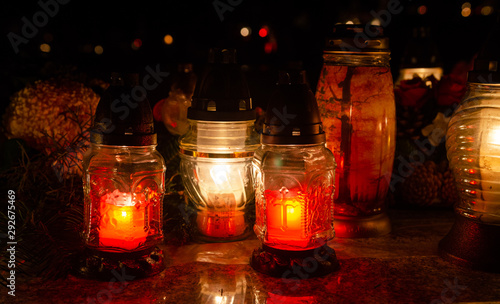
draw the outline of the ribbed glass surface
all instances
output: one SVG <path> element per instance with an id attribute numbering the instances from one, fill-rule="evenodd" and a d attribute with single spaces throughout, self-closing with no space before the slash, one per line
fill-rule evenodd
<path id="1" fill-rule="evenodd" d="M 450 166 L 453 170 L 460 197 L 460 201 L 455 206 L 458 213 L 472 219 L 490 224 L 500 225 L 500 85 L 489 85 L 470 83 L 464 99 L 453 115 L 448 126 L 446 145 L 448 158 L 450 162 Z"/>

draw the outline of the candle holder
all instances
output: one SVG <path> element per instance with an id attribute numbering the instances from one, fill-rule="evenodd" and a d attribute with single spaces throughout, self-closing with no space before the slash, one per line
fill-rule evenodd
<path id="1" fill-rule="evenodd" d="M 263 133 L 261 137 L 262 146 L 255 152 L 254 163 L 254 176 L 256 192 L 256 223 L 253 229 L 263 246 L 253 252 L 250 264 L 257 271 L 276 277 L 298 278 L 300 279 L 325 275 L 340 268 L 334 250 L 326 245 L 334 237 L 333 220 L 333 206 L 335 161 L 332 154 L 325 146 L 325 137 L 314 96 L 305 79 L 305 72 L 280 73 L 277 91 L 272 97 L 266 113 Z"/>
<path id="2" fill-rule="evenodd" d="M 258 135 L 254 128 L 255 115 L 247 84 L 236 61 L 236 51 L 229 49 L 211 49 L 209 55 L 209 64 L 204 74 L 197 83 L 191 106 L 188 110 L 188 119 L 190 126 L 189 132 L 180 138 L 180 153 L 181 157 L 180 170 L 186 190 L 196 209 L 194 221 L 198 231 L 198 238 L 203 241 L 214 242 L 236 241 L 246 238 L 250 232 L 250 220 L 248 215 L 253 213 L 254 191 L 252 181 L 252 160 L 254 152 L 258 145 Z"/>
<path id="3" fill-rule="evenodd" d="M 457 188 L 459 192 L 459 200 L 455 206 L 457 220 L 449 233 L 439 244 L 439 250 L 442 257 L 457 264 L 476 269 L 493 272 L 500 272 L 500 247 L 498 243 L 500 239 L 500 73 L 498 69 L 500 61 L 500 29 L 497 24 L 496 29 L 491 33 L 486 45 L 475 60 L 473 71 L 469 72 L 468 77 L 467 91 L 462 101 L 454 113 L 448 125 L 446 145 L 448 158 L 455 177 Z"/>
<path id="4" fill-rule="evenodd" d="M 137 74 L 125 75 L 114 73 L 111 78 L 111 84 L 99 102 L 91 132 L 91 145 L 83 160 L 84 174 L 83 178 L 85 201 L 84 219 L 85 223 L 84 240 L 86 247 L 86 254 L 80 259 L 78 273 L 87 277 L 107 280 L 122 269 L 130 277 L 139 278 L 155 274 L 164 269 L 163 254 L 156 246 L 163 240 L 162 223 L 162 204 L 164 192 L 164 176 L 166 169 L 163 158 L 156 150 L 156 135 L 153 129 L 153 118 L 148 99 L 137 100 L 125 99 L 138 83 Z"/>
<path id="5" fill-rule="evenodd" d="M 339 25 L 334 28 L 333 35 L 328 39 L 324 55 L 324 65 L 318 82 L 316 96 L 326 135 L 326 145 L 333 152 L 336 161 L 335 228 L 338 237 L 374 237 L 387 234 L 391 229 L 390 221 L 387 215 L 385 202 L 391 178 L 395 150 L 396 118 L 392 76 L 389 65 L 388 38 L 383 36 L 383 28 L 376 26 L 350 25 Z"/>

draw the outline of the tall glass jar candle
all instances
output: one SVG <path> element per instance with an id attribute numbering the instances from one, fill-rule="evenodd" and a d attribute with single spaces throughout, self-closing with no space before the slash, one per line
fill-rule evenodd
<path id="1" fill-rule="evenodd" d="M 335 229 L 338 237 L 368 237 L 386 234 L 390 231 L 390 223 L 386 213 L 385 199 L 389 188 L 394 157 L 396 126 L 395 107 L 392 78 L 389 63 L 388 39 L 382 36 L 382 28 L 374 26 L 340 25 L 335 27 L 332 37 L 327 40 L 327 46 L 324 52 L 324 65 L 317 85 L 316 96 L 326 135 L 326 145 L 334 154 L 337 165 L 336 174 L 335 215 Z"/>

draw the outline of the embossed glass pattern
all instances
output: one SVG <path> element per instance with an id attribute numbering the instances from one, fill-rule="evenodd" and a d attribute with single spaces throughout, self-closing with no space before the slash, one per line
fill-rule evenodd
<path id="1" fill-rule="evenodd" d="M 264 145 L 256 151 L 253 164 L 256 193 L 256 222 L 254 230 L 258 237 L 265 245 L 284 250 L 304 250 L 313 249 L 321 246 L 334 237 L 333 218 L 334 174 L 335 165 L 332 153 L 323 144 L 303 145 Z"/>
<path id="2" fill-rule="evenodd" d="M 190 120 L 191 130 L 180 139 L 181 164 L 180 169 L 184 185 L 197 211 L 196 224 L 201 237 L 210 241 L 227 241 L 245 238 L 249 231 L 249 219 L 245 216 L 245 212 L 253 202 L 254 194 L 251 165 L 254 151 L 258 146 L 258 135 L 254 129 L 254 121 L 212 122 Z"/>
<path id="3" fill-rule="evenodd" d="M 155 146 L 142 146 L 138 147 L 126 146 L 115 146 L 92 144 L 85 156 L 83 165 L 84 169 L 85 219 L 84 239 L 87 246 L 101 251 L 122 252 L 138 251 L 151 248 L 163 239 L 162 224 L 162 201 L 164 193 L 164 175 L 166 168 L 162 156 L 156 151 Z"/>

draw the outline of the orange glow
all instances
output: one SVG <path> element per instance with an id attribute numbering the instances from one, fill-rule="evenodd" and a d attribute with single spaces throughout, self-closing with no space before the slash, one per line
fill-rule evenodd
<path id="1" fill-rule="evenodd" d="M 241 235 L 245 233 L 246 226 L 244 218 L 244 212 L 240 211 L 232 211 L 212 212 L 209 211 L 205 212 L 200 212 L 197 217 L 197 225 L 203 235 L 216 238 L 222 238 L 235 237 Z"/>
<path id="2" fill-rule="evenodd" d="M 476 172 L 476 170 L 474 169 L 469 169 L 469 173 L 471 174 L 475 174 Z"/>
<path id="3" fill-rule="evenodd" d="M 291 245 L 294 243 L 301 243 L 308 240 L 305 234 L 305 228 L 302 224 L 305 217 L 305 210 L 303 209 L 305 204 L 305 198 L 295 194 L 289 195 L 291 197 L 285 197 L 281 194 L 274 195 L 269 192 L 266 196 L 267 206 L 267 217 L 268 239 L 269 243 L 286 243 Z"/>
<path id="4" fill-rule="evenodd" d="M 145 228 L 145 211 L 146 207 L 143 205 L 136 206 L 129 193 L 122 193 L 116 190 L 112 193 L 109 193 L 101 198 L 101 219 L 99 227 L 99 235 L 100 245 L 104 247 L 114 247 L 129 250 L 137 249 L 141 244 L 145 242 L 148 232 Z"/>
<path id="5" fill-rule="evenodd" d="M 477 183 L 477 182 L 473 180 L 474 181 L 470 181 L 471 186 L 472 185 L 476 185 Z"/>
<path id="6" fill-rule="evenodd" d="M 168 34 L 164 36 L 164 43 L 168 45 L 171 45 L 173 42 L 173 37 L 169 34 Z"/>

